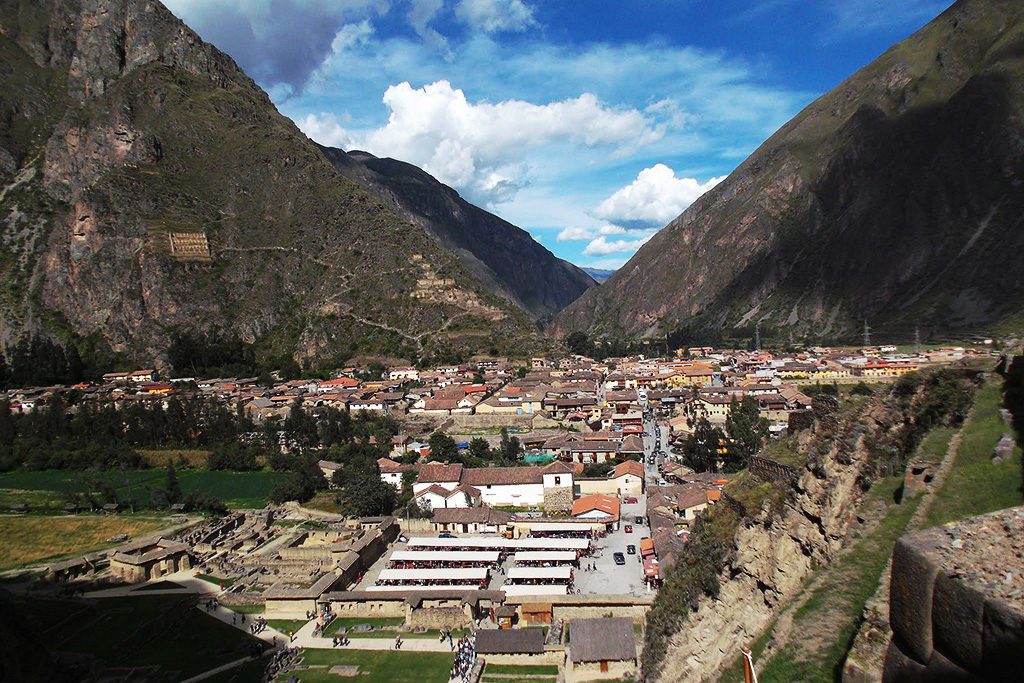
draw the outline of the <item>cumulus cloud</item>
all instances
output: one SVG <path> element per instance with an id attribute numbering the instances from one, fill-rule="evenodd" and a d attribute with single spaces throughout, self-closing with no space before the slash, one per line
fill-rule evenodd
<path id="1" fill-rule="evenodd" d="M 443 182 L 460 188 L 472 199 L 491 204 L 507 201 L 530 180 L 530 170 L 525 161 L 528 152 L 539 147 L 566 144 L 591 148 L 607 148 L 614 152 L 650 143 L 660 138 L 664 131 L 652 119 L 637 109 L 607 107 L 593 94 L 585 93 L 576 97 L 544 104 L 518 100 L 471 103 L 462 90 L 455 88 L 447 81 L 438 81 L 416 89 L 406 82 L 387 87 L 382 100 L 390 112 L 386 125 L 368 132 L 354 133 L 345 131 L 331 114 L 299 118 L 298 125 L 309 136 L 321 143 L 363 149 L 379 156 L 392 156 L 420 166 Z"/>
<path id="2" fill-rule="evenodd" d="M 564 228 L 557 236 L 557 241 L 586 241 L 591 240 L 603 235 L 621 235 L 627 232 L 625 228 L 615 225 L 606 225 L 595 227 L 580 227 L 572 226 Z"/>
<path id="3" fill-rule="evenodd" d="M 596 256 L 613 254 L 618 253 L 633 253 L 649 240 L 652 235 L 648 235 L 639 239 L 627 240 L 623 239 L 617 240 L 609 240 L 604 236 L 600 236 L 590 242 L 583 250 L 583 254 L 589 256 Z"/>
<path id="4" fill-rule="evenodd" d="M 472 28 L 488 33 L 509 32 L 516 32 L 525 30 L 537 24 L 532 8 L 521 0 L 460 0 L 456 6 L 455 13 L 457 18 Z"/>
<path id="5" fill-rule="evenodd" d="M 213 3 L 206 0 L 164 0 L 167 6 L 205 39 L 231 55 L 248 74 L 277 96 L 287 95 L 302 88 L 312 72 L 319 67 L 330 53 L 339 28 L 349 19 L 364 19 L 369 14 L 378 14 L 387 8 L 380 0 L 219 0 Z"/>
<path id="6" fill-rule="evenodd" d="M 676 217 L 699 197 L 723 180 L 726 176 L 714 177 L 703 183 L 693 178 L 677 177 L 672 169 L 664 164 L 659 163 L 640 172 L 634 181 L 618 190 L 598 205 L 593 213 L 595 217 L 628 227 L 639 228 L 662 226 Z"/>

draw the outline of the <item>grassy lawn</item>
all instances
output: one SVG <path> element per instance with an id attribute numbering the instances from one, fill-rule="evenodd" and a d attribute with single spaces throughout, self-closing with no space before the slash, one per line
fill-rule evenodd
<path id="1" fill-rule="evenodd" d="M 222 606 L 230 610 L 240 614 L 262 614 L 265 610 L 265 605 L 261 604 L 249 605 L 234 605 L 226 604 L 222 602 Z"/>
<path id="2" fill-rule="evenodd" d="M 73 554 L 83 554 L 115 545 L 106 540 L 121 534 L 127 534 L 132 537 L 148 534 L 169 525 L 166 519 L 116 515 L 112 516 L 72 516 L 64 517 L 27 515 L 23 516 L 0 516 L 0 570 L 11 569 Z"/>
<path id="3" fill-rule="evenodd" d="M 303 504 L 305 508 L 327 512 L 333 514 L 341 514 L 341 508 L 335 499 L 336 493 L 331 491 L 320 491 L 310 500 Z"/>
<path id="4" fill-rule="evenodd" d="M 196 574 L 196 578 L 218 585 L 222 588 L 230 586 L 235 582 L 235 578 L 223 578 L 217 577 L 207 574 Z"/>
<path id="5" fill-rule="evenodd" d="M 339 630 L 344 629 L 349 630 L 355 626 L 361 624 L 371 624 L 376 631 L 382 629 L 391 631 L 404 625 L 405 621 L 403 617 L 391 618 L 346 618 L 334 618 L 324 631 L 324 636 L 330 637 L 336 634 Z M 358 634 L 362 637 L 366 637 L 368 634 Z"/>
<path id="6" fill-rule="evenodd" d="M 970 422 L 964 430 L 958 458 L 944 485 L 935 498 L 929 511 L 924 526 L 928 527 L 1024 503 L 1021 491 L 1021 449 L 1015 446 L 1013 457 L 1000 463 L 993 463 L 991 458 L 996 444 L 1004 432 L 1012 433 L 1012 428 L 1004 423 L 1000 415 L 1001 399 L 1001 381 L 993 377 L 978 392 Z"/>
<path id="7" fill-rule="evenodd" d="M 162 489 L 166 480 L 165 470 L 159 467 L 151 470 L 91 472 L 83 472 L 68 470 L 17 471 L 0 474 L 0 506 L 7 507 L 14 503 L 24 502 L 36 509 L 62 510 L 67 494 L 87 492 L 87 481 L 108 484 L 116 490 L 118 497 L 133 497 L 142 506 L 151 500 L 153 491 Z M 266 506 L 273 485 L 288 474 L 268 471 L 244 472 L 197 470 L 178 470 L 177 476 L 183 492 L 204 491 L 224 501 L 230 508 L 256 508 Z"/>
<path id="8" fill-rule="evenodd" d="M 836 668 L 844 661 L 849 643 L 858 625 L 864 604 L 874 593 L 896 540 L 903 532 L 919 501 L 919 497 L 900 505 L 890 505 L 877 525 L 853 541 L 851 548 L 827 569 L 809 597 L 794 613 L 793 631 L 786 646 L 767 662 L 760 663 L 761 671 L 758 679 L 763 683 L 787 683 L 791 681 L 830 683 L 835 679 Z M 864 509 L 891 502 L 896 491 L 902 483 L 902 477 L 890 477 L 876 483 L 868 495 Z M 755 656 L 761 652 L 767 642 L 766 636 L 755 643 Z M 737 662 L 719 680 L 726 681 L 730 672 L 740 670 Z"/>
<path id="9" fill-rule="evenodd" d="M 270 627 L 275 629 L 286 635 L 296 632 L 308 623 L 306 620 L 267 619 L 266 622 Z"/>
<path id="10" fill-rule="evenodd" d="M 942 460 L 948 450 L 949 442 L 956 433 L 957 429 L 944 427 L 934 429 L 928 433 L 919 446 L 914 458 L 916 460 L 938 463 Z"/>
<path id="11" fill-rule="evenodd" d="M 52 649 L 77 653 L 88 653 L 99 657 L 109 667 L 162 666 L 161 673 L 155 680 L 171 682 L 183 680 L 224 664 L 253 654 L 259 642 L 244 632 L 221 622 L 192 607 L 194 599 L 174 596 L 137 596 L 128 598 L 107 598 L 84 603 L 34 600 L 19 604 L 20 615 Z"/>
<path id="12" fill-rule="evenodd" d="M 485 669 L 484 675 L 491 674 L 514 675 L 548 675 L 557 676 L 560 668 L 556 665 L 498 665 L 488 664 Z"/>
<path id="13" fill-rule="evenodd" d="M 291 672 L 287 675 L 295 675 L 304 683 L 338 683 L 345 680 L 329 673 L 330 666 L 338 665 L 359 666 L 360 674 L 356 680 L 360 683 L 447 683 L 453 657 L 448 653 L 409 652 L 387 650 L 381 651 L 335 650 L 305 650 L 303 654 L 303 664 L 309 666 L 324 666 L 322 668 Z"/>

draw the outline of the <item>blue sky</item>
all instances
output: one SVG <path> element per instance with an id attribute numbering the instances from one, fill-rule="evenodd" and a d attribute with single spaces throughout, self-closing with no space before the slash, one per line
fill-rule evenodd
<path id="1" fill-rule="evenodd" d="M 619 268 L 650 236 L 726 175 L 785 121 L 818 96 L 947 8 L 947 0 L 167 0 L 166 5 L 202 36 L 230 54 L 270 94 L 278 108 L 318 143 L 398 158 L 419 165 L 473 201 L 525 229 L 556 254 L 582 266 Z"/>

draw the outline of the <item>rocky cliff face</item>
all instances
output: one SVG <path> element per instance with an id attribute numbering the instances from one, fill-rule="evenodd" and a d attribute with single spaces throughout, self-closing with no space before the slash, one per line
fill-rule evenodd
<path id="1" fill-rule="evenodd" d="M 420 168 L 404 162 L 388 158 L 381 159 L 367 153 L 320 147 L 339 172 L 379 198 L 403 218 L 422 227 L 441 245 L 457 254 L 465 268 L 497 293 L 510 299 L 536 319 L 547 320 L 596 284 L 590 276 L 574 265 L 558 258 L 537 242 L 525 231 L 466 201 L 453 189 L 441 183 Z"/>
<path id="2" fill-rule="evenodd" d="M 147 362 L 161 357 L 173 332 L 216 333 L 255 343 L 263 356 L 292 355 L 311 364 L 366 350 L 408 355 L 536 343 L 537 331 L 522 310 L 495 294 L 422 229 L 341 175 L 226 55 L 204 42 L 155 0 L 4 0 L 0 6 L 0 255 L 0 340 L 6 344 L 27 331 L 56 336 L 68 343 L 96 345 Z"/>
<path id="3" fill-rule="evenodd" d="M 645 672 L 648 679 L 666 682 L 716 680 L 722 666 L 738 658 L 738 647 L 752 643 L 772 624 L 781 605 L 795 597 L 815 570 L 829 564 L 847 541 L 862 509 L 865 494 L 882 469 L 908 453 L 914 443 L 908 440 L 908 426 L 914 423 L 928 393 L 927 385 L 918 385 L 912 395 L 890 393 L 836 413 L 829 410 L 818 411 L 815 428 L 792 437 L 797 452 L 807 460 L 789 491 L 788 484 L 776 483 L 776 494 L 758 497 L 731 490 L 747 506 L 732 540 L 733 551 L 718 577 L 719 591 L 717 598 L 704 597 L 684 618 L 683 626 L 669 639 L 663 662 Z M 748 492 L 765 487 L 754 478 L 742 484 Z"/>
<path id="4" fill-rule="evenodd" d="M 579 329 L 607 334 L 658 335 L 679 332 L 681 341 L 711 332 L 736 335 L 760 322 L 762 334 L 779 338 L 840 339 L 854 336 L 866 320 L 878 332 L 897 335 L 987 328 L 1022 311 L 1024 272 L 1017 254 L 1024 245 L 1024 191 L 1024 6 L 1007 0 L 961 0 L 940 17 L 817 100 L 779 130 L 727 178 L 656 235 L 606 283 L 581 298 L 559 316 L 553 329 L 560 334 Z"/>

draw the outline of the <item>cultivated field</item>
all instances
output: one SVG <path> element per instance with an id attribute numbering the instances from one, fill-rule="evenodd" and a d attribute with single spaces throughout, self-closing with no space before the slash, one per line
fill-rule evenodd
<path id="1" fill-rule="evenodd" d="M 116 516 L 90 516 L 68 517 L 38 516 L 0 516 L 0 570 L 6 570 L 74 554 L 83 554 L 111 546 L 107 539 L 122 534 L 127 534 L 131 537 L 147 534 L 169 525 L 166 519 L 155 518 Z"/>
<path id="2" fill-rule="evenodd" d="M 17 471 L 0 474 L 0 509 L 6 509 L 16 503 L 26 503 L 34 510 L 61 510 L 71 494 L 102 490 L 102 484 L 114 489 L 119 499 L 133 498 L 141 507 L 148 504 L 154 492 L 163 489 L 166 481 L 166 472 L 162 467 L 147 470 L 129 471 L 84 472 L 68 470 Z M 266 471 L 246 472 L 211 471 L 202 469 L 190 469 L 177 471 L 177 477 L 183 492 L 204 491 L 218 498 L 232 508 L 258 508 L 267 505 L 269 494 L 275 483 L 288 475 L 282 473 Z"/>

